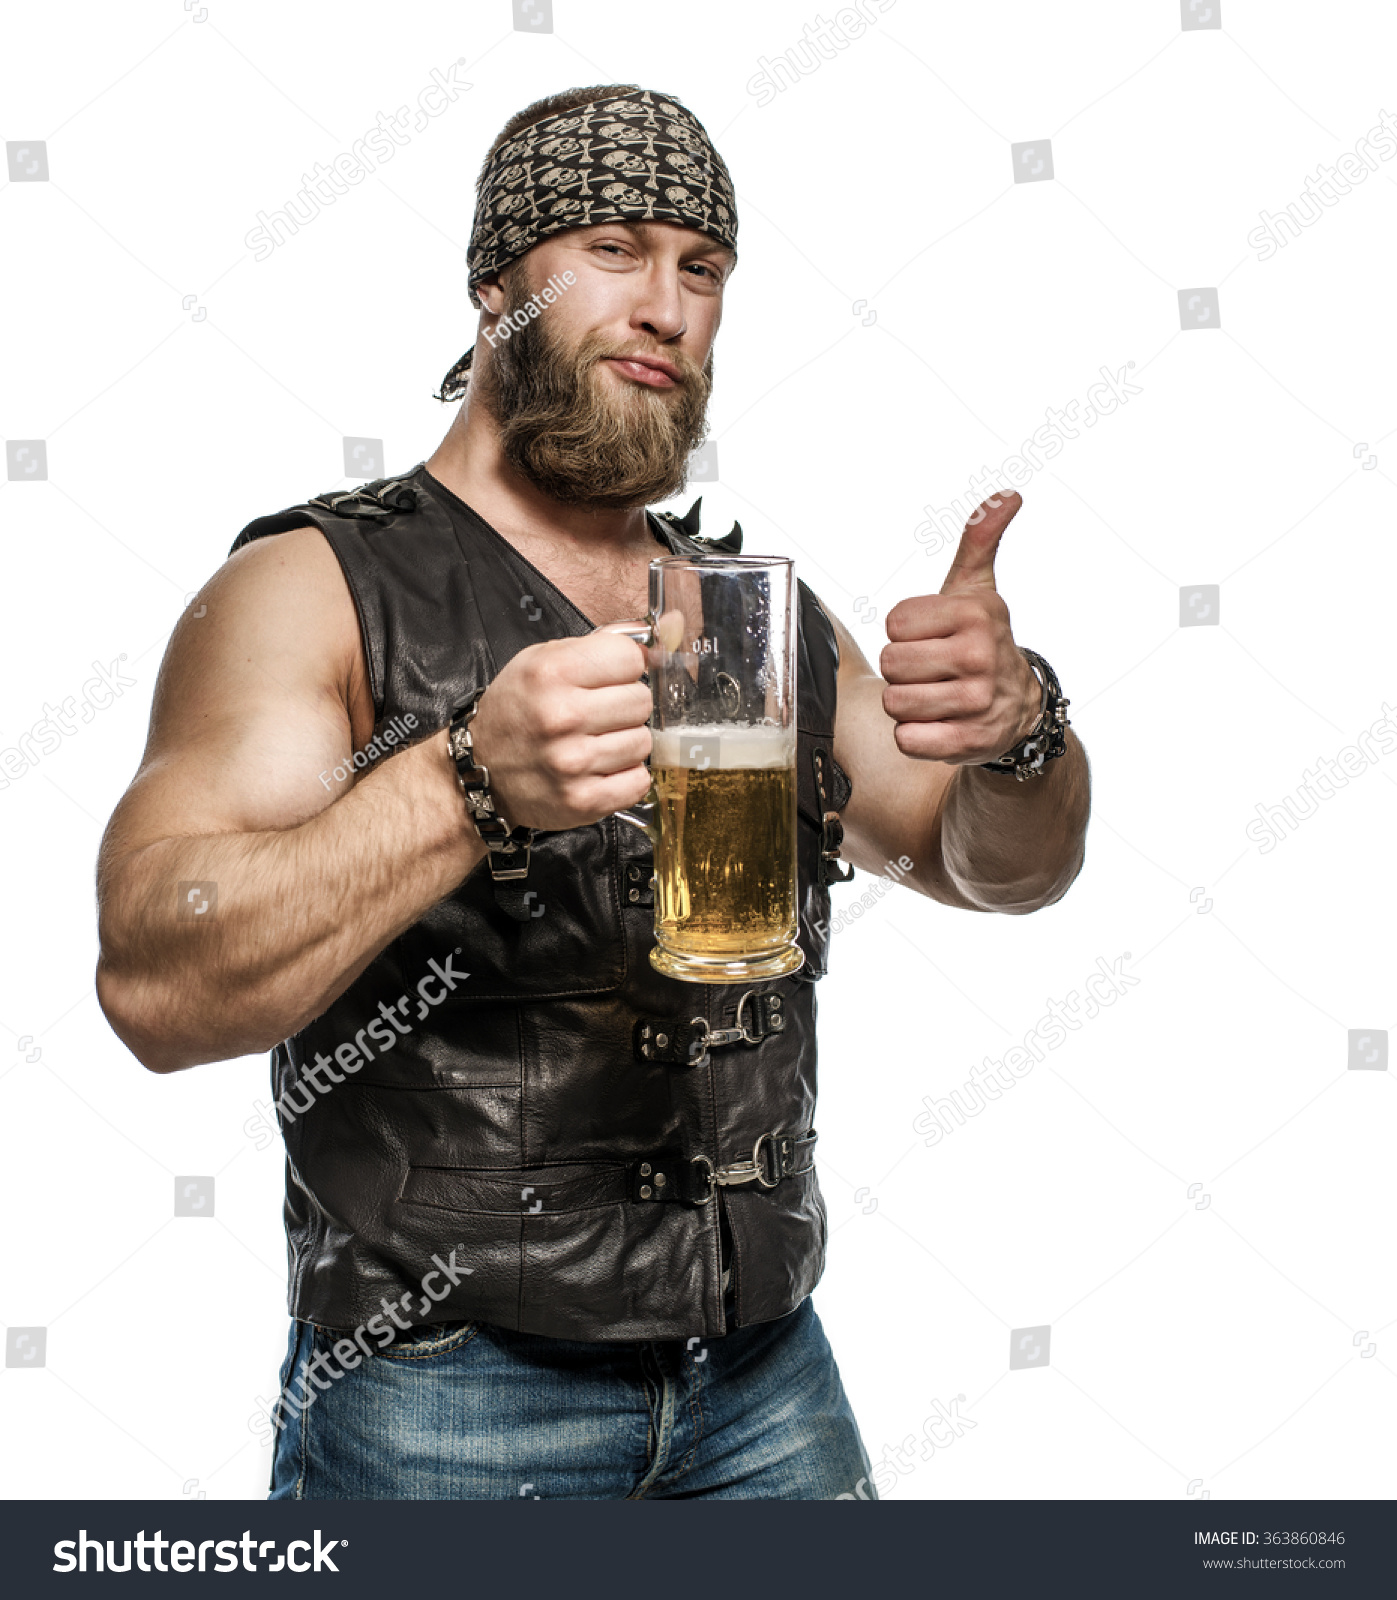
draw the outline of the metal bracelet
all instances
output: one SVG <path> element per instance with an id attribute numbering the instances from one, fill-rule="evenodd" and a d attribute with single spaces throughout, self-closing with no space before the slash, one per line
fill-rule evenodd
<path id="1" fill-rule="evenodd" d="M 1052 668 L 1041 655 L 1024 647 L 1019 647 L 1042 687 L 1039 717 L 1028 735 L 994 761 L 978 763 L 984 769 L 1007 774 L 1011 771 L 1018 781 L 1039 777 L 1046 762 L 1066 753 L 1065 731 L 1070 725 L 1065 711 L 1071 700 L 1063 696 Z"/>
<path id="2" fill-rule="evenodd" d="M 457 781 L 465 802 L 467 813 L 488 850 L 492 879 L 523 879 L 528 873 L 530 847 L 538 830 L 522 827 L 512 829 L 499 811 L 489 790 L 489 769 L 475 759 L 470 726 L 486 688 L 481 688 L 454 709 L 448 736 L 448 749 L 456 769 Z M 521 850 L 523 855 L 517 864 L 513 859 Z"/>

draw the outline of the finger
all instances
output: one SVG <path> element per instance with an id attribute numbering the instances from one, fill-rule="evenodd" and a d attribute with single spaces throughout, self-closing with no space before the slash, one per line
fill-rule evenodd
<path id="1" fill-rule="evenodd" d="M 673 652 L 679 649 L 683 634 L 685 617 L 683 612 L 675 607 L 663 612 L 657 620 L 655 630 L 656 641 L 662 650 Z"/>
<path id="2" fill-rule="evenodd" d="M 608 624 L 585 636 L 556 642 L 560 673 L 566 682 L 581 688 L 596 688 L 638 681 L 647 668 L 646 651 L 639 643 L 614 629 L 624 626 L 643 626 L 643 624 Z"/>
<path id="3" fill-rule="evenodd" d="M 918 639 L 888 644 L 879 654 L 879 674 L 890 684 L 913 684 L 959 677 L 966 678 L 991 675 L 996 665 L 993 641 L 982 632 L 959 631 L 949 637 L 932 639 Z"/>
<path id="4" fill-rule="evenodd" d="M 894 742 L 903 755 L 919 759 L 932 759 L 958 764 L 974 743 L 965 730 L 965 725 L 954 721 L 929 722 L 899 722 L 894 729 Z"/>
<path id="5" fill-rule="evenodd" d="M 653 697 L 645 686 L 637 682 L 632 684 L 601 686 L 576 695 L 574 708 L 578 719 L 575 731 L 594 736 L 645 727 L 653 711 Z"/>
<path id="6" fill-rule="evenodd" d="M 883 710 L 895 723 L 928 724 L 973 721 L 987 717 L 993 709 L 994 701 L 992 688 L 982 680 L 956 678 L 941 682 L 898 685 L 889 685 L 883 692 Z"/>
<path id="7" fill-rule="evenodd" d="M 652 750 L 652 735 L 647 727 L 612 732 L 589 739 L 589 760 L 587 770 L 594 775 L 611 776 L 629 772 L 633 769 L 648 770 L 644 765 Z"/>
<path id="8" fill-rule="evenodd" d="M 1001 538 L 1009 522 L 1022 505 L 1022 497 L 1014 490 L 999 492 L 982 503 L 971 516 L 962 535 L 957 551 L 940 591 L 942 595 L 970 590 L 995 588 L 994 562 Z"/>
<path id="9" fill-rule="evenodd" d="M 894 605 L 885 617 L 885 629 L 891 642 L 948 637 L 982 614 L 984 602 L 961 595 L 925 595 L 905 598 Z"/>

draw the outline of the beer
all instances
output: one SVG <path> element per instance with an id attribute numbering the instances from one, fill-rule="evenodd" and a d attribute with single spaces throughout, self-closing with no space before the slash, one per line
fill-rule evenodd
<path id="1" fill-rule="evenodd" d="M 661 946 L 679 956 L 719 962 L 789 947 L 797 930 L 795 728 L 726 725 L 663 729 L 654 733 L 651 766 L 656 805 L 656 936 Z"/>

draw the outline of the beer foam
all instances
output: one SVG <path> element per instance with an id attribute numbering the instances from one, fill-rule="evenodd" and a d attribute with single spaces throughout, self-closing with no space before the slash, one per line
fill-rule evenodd
<path id="1" fill-rule="evenodd" d="M 650 762 L 652 768 L 673 767 L 700 769 L 762 769 L 792 766 L 795 760 L 796 734 L 795 727 L 710 725 L 652 730 L 653 747 Z"/>

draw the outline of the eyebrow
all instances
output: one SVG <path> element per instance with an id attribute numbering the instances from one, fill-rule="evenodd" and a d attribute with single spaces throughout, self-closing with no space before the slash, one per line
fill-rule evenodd
<path id="1" fill-rule="evenodd" d="M 675 224 L 652 222 L 633 223 L 622 221 L 610 223 L 591 224 L 587 228 L 576 230 L 590 234 L 603 233 L 609 229 L 625 231 L 640 242 L 646 237 L 643 230 L 655 227 L 667 227 Z M 736 252 L 709 236 L 701 234 L 701 230 L 691 229 L 689 231 L 700 234 L 706 241 L 699 253 L 718 255 L 730 265 L 736 261 Z"/>

